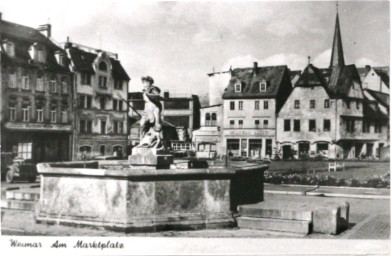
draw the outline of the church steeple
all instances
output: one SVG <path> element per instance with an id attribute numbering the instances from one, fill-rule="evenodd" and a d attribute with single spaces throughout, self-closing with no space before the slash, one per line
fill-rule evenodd
<path id="1" fill-rule="evenodd" d="M 345 65 L 344 58 L 342 43 L 340 25 L 339 26 L 338 6 L 338 1 L 337 4 L 337 8 L 336 21 L 332 49 L 331 59 L 330 64 L 330 68 L 332 67 L 339 66 L 343 66 Z"/>

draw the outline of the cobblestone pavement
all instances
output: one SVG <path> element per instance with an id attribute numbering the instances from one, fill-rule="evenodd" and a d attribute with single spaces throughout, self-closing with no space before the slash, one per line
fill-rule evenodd
<path id="1" fill-rule="evenodd" d="M 201 237 L 205 238 L 212 237 L 229 237 L 270 238 L 298 238 L 303 237 L 298 235 L 284 233 L 259 231 L 254 230 L 234 229 L 200 230 L 196 231 L 170 231 L 151 233 L 133 233 L 127 234 L 106 230 L 102 228 L 80 227 L 57 225 L 36 224 L 34 218 L 34 213 L 30 211 L 7 210 L 1 209 L 2 235 L 30 235 L 71 236 L 151 236 L 155 237 L 159 236 L 178 237 Z M 390 200 L 380 199 L 333 198 L 308 196 L 265 194 L 265 200 L 288 200 L 293 203 L 296 202 L 317 202 L 321 201 L 328 202 L 349 202 L 350 206 L 350 229 L 336 236 L 320 234 L 311 234 L 303 238 L 318 239 L 389 239 L 390 235 Z"/>

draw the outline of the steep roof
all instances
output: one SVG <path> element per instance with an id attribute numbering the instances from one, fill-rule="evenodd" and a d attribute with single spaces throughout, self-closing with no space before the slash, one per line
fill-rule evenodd
<path id="1" fill-rule="evenodd" d="M 389 94 L 376 91 L 368 89 L 365 89 L 369 94 L 375 98 L 377 102 L 378 102 L 382 105 L 388 108 L 389 106 Z"/>
<path id="2" fill-rule="evenodd" d="M 282 66 L 268 66 L 264 67 L 244 68 L 239 68 L 232 70 L 231 77 L 230 81 L 223 95 L 223 99 L 229 99 L 252 98 L 274 98 L 277 94 L 282 83 L 285 72 L 288 72 L 288 69 L 286 65 Z M 266 91 L 260 91 L 259 86 L 260 82 L 266 82 L 267 86 Z M 235 84 L 239 83 L 243 86 L 241 92 L 235 92 Z"/>
<path id="3" fill-rule="evenodd" d="M 350 65 L 338 67 L 333 67 L 331 73 L 328 85 L 329 90 L 334 94 L 334 97 L 346 97 L 349 91 L 349 90 L 353 84 L 353 82 L 355 82 L 361 85 L 361 82 L 360 77 L 354 64 Z"/>
<path id="4" fill-rule="evenodd" d="M 88 52 L 73 46 L 69 43 L 66 47 L 68 51 L 72 61 L 74 68 L 74 70 L 79 72 L 94 73 L 93 63 L 99 54 Z M 119 61 L 111 57 L 109 57 L 110 62 L 112 66 L 112 76 L 116 79 L 130 80 L 130 78 Z"/>
<path id="5" fill-rule="evenodd" d="M 376 73 L 386 85 L 388 88 L 389 86 L 389 67 L 387 66 L 383 66 L 385 67 L 372 67 L 373 69 Z M 367 67 L 357 68 L 357 70 L 362 80 L 365 78 L 371 69 L 371 67 L 369 66 L 365 66 Z"/>
<path id="6" fill-rule="evenodd" d="M 63 52 L 65 51 L 37 30 L 33 28 L 2 20 L 0 20 L 1 48 L 1 52 L 2 62 L 7 63 L 11 63 L 15 65 L 35 67 L 57 72 L 69 72 L 68 65 L 61 66 L 57 62 L 54 55 L 57 51 Z M 29 53 L 30 47 L 37 43 L 43 45 L 47 52 L 46 63 L 36 63 L 31 57 Z M 3 48 L 3 42 L 8 41 L 14 43 L 14 56 L 10 56 L 6 54 Z"/>
<path id="7" fill-rule="evenodd" d="M 324 78 L 320 70 L 311 64 L 309 64 L 304 70 L 300 77 L 296 83 L 295 86 L 300 87 L 306 87 L 321 86 L 326 87 L 326 83 Z"/>
<path id="8" fill-rule="evenodd" d="M 389 71 L 383 70 L 385 69 L 380 69 L 374 68 L 375 72 L 380 76 L 381 80 L 385 83 L 388 88 L 389 86 Z"/>
<path id="9" fill-rule="evenodd" d="M 365 102 L 363 106 L 363 113 L 365 118 L 372 119 L 382 119 L 387 120 L 389 117 L 385 114 L 380 111 L 379 108 L 376 103 L 372 102 Z"/>
<path id="10" fill-rule="evenodd" d="M 301 74 L 301 70 L 292 70 L 294 71 L 290 70 L 289 71 L 290 79 L 292 80 L 296 75 L 300 75 Z"/>
<path id="11" fill-rule="evenodd" d="M 330 67 L 343 66 L 345 65 L 344 58 L 342 43 L 341 32 L 339 22 L 339 17 L 337 12 L 336 19 L 333 42 L 332 47 L 332 51 L 330 63 Z"/>
<path id="12" fill-rule="evenodd" d="M 331 98 L 347 97 L 350 88 L 354 82 L 361 84 L 361 82 L 357 71 L 355 65 L 341 66 L 337 66 L 332 68 L 326 69 L 318 69 L 310 63 L 305 69 L 297 82 L 296 81 L 295 87 L 302 87 L 323 86 Z"/>
<path id="13" fill-rule="evenodd" d="M 36 29 L 22 25 L 10 22 L 4 20 L 0 20 L 0 32 L 2 35 L 2 39 L 7 38 L 11 38 L 21 40 L 29 43 L 32 44 L 36 42 L 44 44 L 49 47 L 53 49 L 61 50 L 61 48 L 53 43 L 50 39 L 45 36 Z"/>

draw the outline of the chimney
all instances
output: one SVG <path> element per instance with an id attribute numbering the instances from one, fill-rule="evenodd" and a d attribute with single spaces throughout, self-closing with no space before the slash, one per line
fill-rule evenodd
<path id="1" fill-rule="evenodd" d="M 164 98 L 167 99 L 169 98 L 169 91 L 164 91 Z"/>
<path id="2" fill-rule="evenodd" d="M 258 63 L 256 62 L 253 63 L 254 75 L 257 75 L 258 71 Z"/>
<path id="3" fill-rule="evenodd" d="M 41 32 L 45 32 L 46 30 L 46 37 L 49 37 L 47 38 L 51 37 L 51 24 L 43 24 L 45 25 L 40 25 L 37 30 Z"/>

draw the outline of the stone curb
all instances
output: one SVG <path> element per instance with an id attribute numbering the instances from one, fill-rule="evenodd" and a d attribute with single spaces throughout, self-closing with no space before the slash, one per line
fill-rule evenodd
<path id="1" fill-rule="evenodd" d="M 355 198 L 364 199 L 390 199 L 390 195 L 381 195 L 359 194 L 337 193 L 329 192 L 318 192 L 315 190 L 324 188 L 335 189 L 337 188 L 349 190 L 355 190 L 359 189 L 363 191 L 376 191 L 376 188 L 364 188 L 360 187 L 360 188 L 329 186 L 319 186 L 314 188 L 314 186 L 307 185 L 287 184 L 283 184 L 283 186 L 292 187 L 297 187 L 308 188 L 308 190 L 300 191 L 273 190 L 269 190 L 265 187 L 264 193 L 271 194 L 275 194 L 298 195 L 318 196 L 335 197 Z M 273 186 L 273 184 L 265 183 L 265 185 Z"/>

